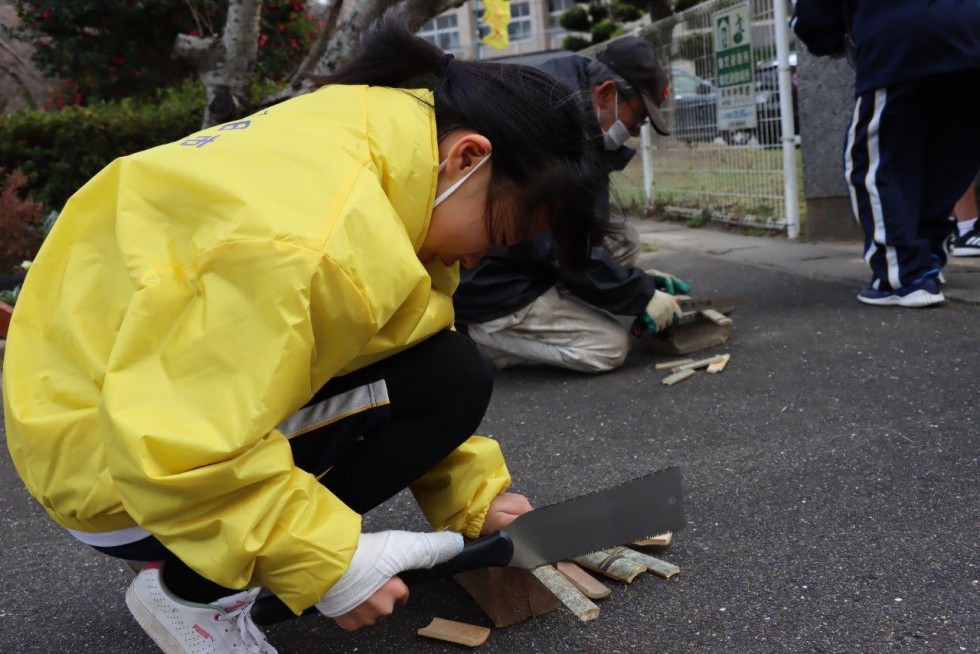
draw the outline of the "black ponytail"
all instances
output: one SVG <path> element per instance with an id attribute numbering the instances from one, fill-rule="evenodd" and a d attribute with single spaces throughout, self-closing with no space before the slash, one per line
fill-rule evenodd
<path id="1" fill-rule="evenodd" d="M 594 198 L 605 176 L 598 172 L 593 159 L 603 143 L 596 120 L 587 116 L 576 92 L 543 71 L 524 65 L 454 59 L 434 44 L 415 35 L 406 16 L 396 9 L 389 9 L 363 37 L 359 55 L 336 74 L 314 80 L 319 84 L 360 84 L 401 88 L 422 77 L 436 78 L 433 93 L 439 138 L 459 129 L 471 129 L 488 138 L 493 147 L 493 165 L 487 219 L 492 234 L 503 211 L 500 200 L 517 198 L 520 215 L 527 218 L 525 227 L 531 231 L 535 222 L 546 219 L 566 268 L 581 271 L 588 262 L 591 244 L 597 242 L 608 228 L 595 217 Z"/>

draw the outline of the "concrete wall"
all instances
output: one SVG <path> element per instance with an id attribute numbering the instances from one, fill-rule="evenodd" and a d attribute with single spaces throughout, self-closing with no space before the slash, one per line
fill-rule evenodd
<path id="1" fill-rule="evenodd" d="M 860 228 L 852 215 L 849 195 L 843 172 L 843 148 L 853 109 L 854 87 L 854 72 L 844 59 L 813 58 L 802 46 L 798 58 L 799 114 L 804 190 L 807 209 L 806 230 L 804 236 L 807 240 L 859 240 L 863 238 Z"/>

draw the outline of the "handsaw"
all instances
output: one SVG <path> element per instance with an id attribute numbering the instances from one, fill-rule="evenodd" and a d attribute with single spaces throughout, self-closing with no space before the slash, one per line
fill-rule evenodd
<path id="1" fill-rule="evenodd" d="M 681 474 L 679 468 L 671 467 L 604 490 L 588 494 L 522 514 L 503 529 L 466 544 L 459 555 L 432 568 L 403 571 L 398 575 L 406 584 L 413 585 L 471 570 L 488 567 L 513 567 L 529 569 L 629 542 L 657 533 L 681 531 L 685 525 Z M 252 607 L 252 618 L 258 625 L 266 625 L 296 617 L 275 595 L 259 598 Z M 305 610 L 304 614 L 316 612 L 315 607 Z"/>

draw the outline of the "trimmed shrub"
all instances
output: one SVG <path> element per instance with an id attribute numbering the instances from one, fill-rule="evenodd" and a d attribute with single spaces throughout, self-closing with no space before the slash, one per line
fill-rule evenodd
<path id="1" fill-rule="evenodd" d="M 591 43 L 596 44 L 604 42 L 608 40 L 614 35 L 621 31 L 621 26 L 616 22 L 606 19 L 594 25 L 591 30 Z"/>
<path id="2" fill-rule="evenodd" d="M 0 168 L 0 275 L 4 275 L 19 272 L 23 261 L 33 259 L 42 241 L 43 205 L 23 196 L 28 178 L 18 170 L 14 170 L 7 174 Z"/>
<path id="3" fill-rule="evenodd" d="M 32 110 L 0 116 L 0 167 L 11 169 L 15 166 L 22 171 L 28 180 L 25 190 L 35 199 L 54 209 L 60 210 L 64 203 L 75 191 L 115 158 L 179 139 L 188 134 L 199 130 L 205 99 L 203 87 L 197 82 L 189 82 L 176 89 L 165 90 L 154 100 L 138 100 L 128 99 L 112 102 L 98 102 L 84 107 L 72 106 L 56 112 Z"/>

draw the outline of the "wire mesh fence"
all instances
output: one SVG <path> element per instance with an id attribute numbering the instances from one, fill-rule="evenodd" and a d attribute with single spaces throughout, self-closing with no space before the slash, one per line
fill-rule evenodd
<path id="1" fill-rule="evenodd" d="M 777 56 L 774 2 L 784 2 L 788 10 L 790 0 L 714 0 L 643 28 L 642 33 L 658 46 L 658 52 L 670 71 L 672 96 L 662 109 L 673 131 L 670 136 L 656 136 L 652 142 L 652 157 L 636 157 L 615 185 L 622 202 L 639 205 L 653 203 L 657 209 L 696 220 L 712 220 L 782 230 L 788 225 L 784 175 L 800 175 L 798 146 L 795 165 L 789 170 L 784 155 L 778 78 L 780 65 Z M 740 42 L 750 42 L 751 60 L 745 47 L 742 70 L 725 67 L 734 60 L 718 53 L 720 16 L 728 14 L 746 19 Z M 732 93 L 755 117 L 729 121 L 724 101 Z M 791 38 L 787 60 L 791 76 L 793 116 L 796 108 L 796 64 L 795 45 Z M 648 201 L 644 182 L 644 159 L 652 162 L 653 193 Z M 793 121 L 792 143 L 798 143 L 798 122 Z M 734 86 L 732 69 L 745 84 Z M 796 205 L 802 208 L 802 198 L 796 198 Z"/>

